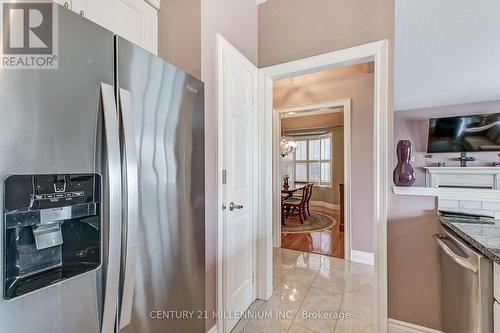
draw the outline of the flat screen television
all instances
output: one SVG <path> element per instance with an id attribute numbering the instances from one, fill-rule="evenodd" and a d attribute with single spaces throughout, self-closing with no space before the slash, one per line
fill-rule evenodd
<path id="1" fill-rule="evenodd" d="M 500 113 L 494 113 L 492 114 L 486 114 L 463 116 L 440 118 L 433 118 L 429 120 L 428 153 L 470 152 L 477 152 L 500 151 Z"/>

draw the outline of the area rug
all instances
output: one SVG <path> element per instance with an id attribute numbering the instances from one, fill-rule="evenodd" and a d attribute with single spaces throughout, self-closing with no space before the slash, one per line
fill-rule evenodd
<path id="1" fill-rule="evenodd" d="M 300 223 L 299 219 L 295 214 L 291 216 L 285 220 L 285 226 L 282 225 L 282 232 L 287 233 L 296 233 L 315 232 L 320 231 L 331 228 L 332 226 L 336 225 L 337 221 L 330 217 L 326 215 L 312 211 L 311 214 L 303 224 Z"/>

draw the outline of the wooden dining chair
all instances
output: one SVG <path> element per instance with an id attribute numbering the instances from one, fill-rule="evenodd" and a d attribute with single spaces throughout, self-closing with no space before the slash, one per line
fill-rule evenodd
<path id="1" fill-rule="evenodd" d="M 310 203 L 313 191 L 313 184 L 311 183 L 312 184 L 308 184 L 308 195 L 306 200 L 305 207 L 309 216 L 311 216 L 310 209 Z"/>
<path id="2" fill-rule="evenodd" d="M 285 225 L 286 207 L 284 203 L 285 200 L 289 198 L 289 196 L 285 194 L 281 194 L 281 222 L 284 227 Z"/>
<path id="3" fill-rule="evenodd" d="M 309 187 L 307 185 L 302 192 L 302 196 L 300 199 L 292 198 L 287 199 L 283 201 L 284 206 L 284 210 L 287 218 L 289 215 L 291 211 L 293 213 L 296 209 L 301 223 L 303 224 L 307 218 L 306 211 L 306 204 L 308 195 L 308 191 Z"/>

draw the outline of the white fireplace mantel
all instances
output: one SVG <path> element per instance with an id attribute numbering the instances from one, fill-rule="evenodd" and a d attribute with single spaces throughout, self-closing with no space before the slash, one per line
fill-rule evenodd
<path id="1" fill-rule="evenodd" d="M 489 189 L 500 189 L 500 167 L 426 167 L 426 186 L 433 188 L 447 187 L 454 188 L 466 188 Z"/>

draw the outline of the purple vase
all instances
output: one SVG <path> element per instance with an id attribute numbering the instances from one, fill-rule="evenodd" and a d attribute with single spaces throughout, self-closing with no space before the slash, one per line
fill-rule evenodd
<path id="1" fill-rule="evenodd" d="M 415 173 L 413 168 L 410 163 L 411 156 L 412 152 L 412 146 L 411 141 L 407 140 L 399 140 L 397 147 L 397 151 L 398 163 L 395 169 L 393 174 L 393 178 L 395 185 L 400 186 L 411 186 L 415 183 L 416 179 Z"/>

